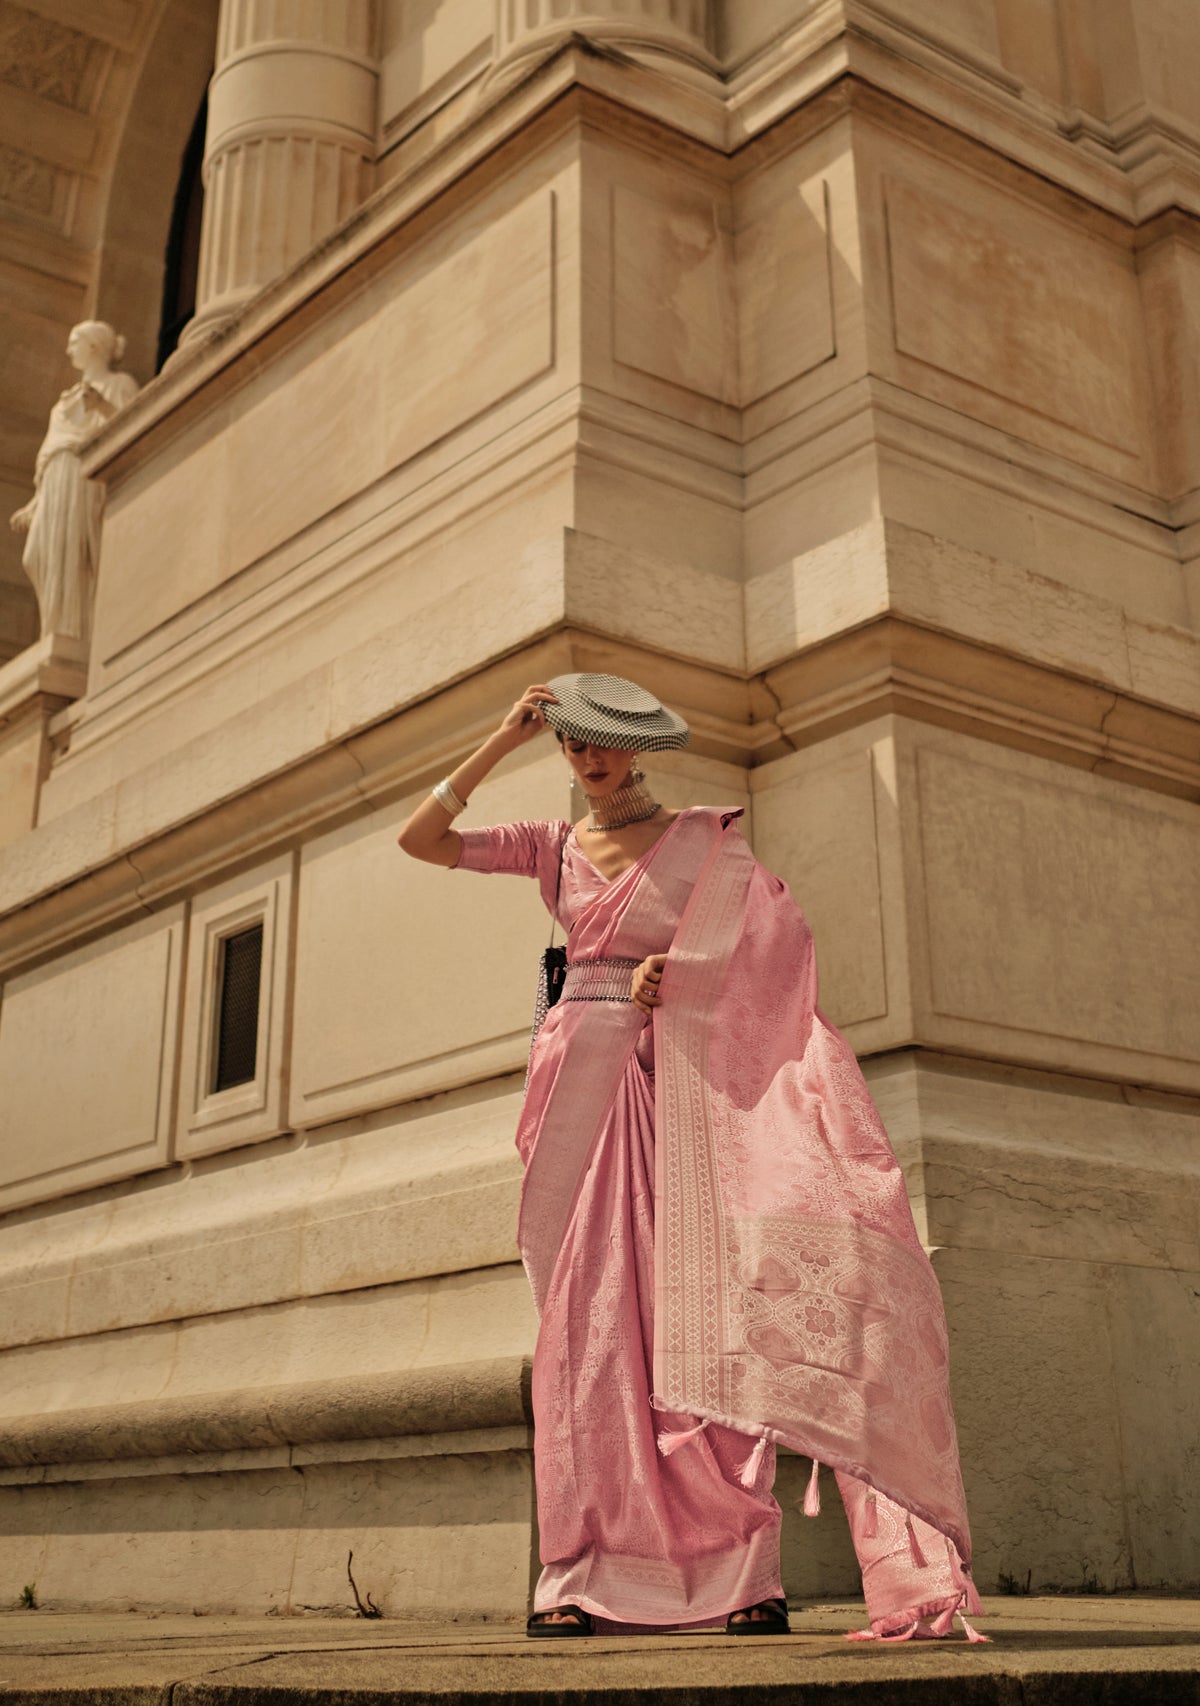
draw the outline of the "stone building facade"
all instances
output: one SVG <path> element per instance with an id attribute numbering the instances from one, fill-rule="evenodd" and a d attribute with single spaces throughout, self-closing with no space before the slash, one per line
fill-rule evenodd
<path id="1" fill-rule="evenodd" d="M 743 803 L 757 855 L 789 882 L 816 932 L 824 1007 L 855 1045 L 900 1157 L 944 1291 L 979 1581 L 1194 1583 L 1200 1196 L 1200 19 L 1193 0 L 82 0 L 0 0 L 0 482 L 22 504 L 71 324 L 96 316 L 124 331 L 141 391 L 85 452 L 107 500 L 91 645 L 42 634 L 10 534 L 0 572 L 0 1582 L 52 1604 L 296 1610 L 347 1603 L 346 1559 L 388 1614 L 520 1615 L 536 1555 L 526 1386 L 534 1322 L 513 1239 L 518 1173 L 512 1142 L 544 916 L 526 885 L 458 876 L 402 858 L 394 834 L 416 799 L 479 741 L 528 682 L 592 667 L 642 679 L 693 725 L 692 749 L 656 759 L 650 777 L 667 803 Z M 204 195 L 192 316 L 158 375 L 165 270 L 190 135 L 203 137 Z M 469 823 L 567 812 L 558 750 L 537 741 L 503 764 L 470 802 Z M 853 1591 L 855 1570 L 836 1499 L 815 1524 L 788 1512 L 786 1582 L 796 1596 Z M 781 1463 L 781 1497 L 801 1492 L 796 1460 Z"/>

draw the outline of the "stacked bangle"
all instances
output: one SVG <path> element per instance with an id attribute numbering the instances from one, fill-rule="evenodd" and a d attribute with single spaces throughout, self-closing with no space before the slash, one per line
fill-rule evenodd
<path id="1" fill-rule="evenodd" d="M 432 794 L 444 808 L 454 817 L 465 810 L 466 803 L 460 799 L 455 791 L 449 778 L 445 778 L 437 783 L 432 790 Z"/>

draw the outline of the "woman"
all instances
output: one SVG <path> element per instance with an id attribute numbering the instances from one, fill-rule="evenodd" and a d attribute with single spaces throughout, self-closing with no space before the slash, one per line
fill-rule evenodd
<path id="1" fill-rule="evenodd" d="M 633 754 L 687 744 L 687 724 L 630 681 L 585 673 L 530 686 L 493 735 L 416 809 L 398 838 L 409 854 L 447 867 L 530 876 L 568 933 L 567 982 L 534 1039 L 516 1142 L 525 1166 L 518 1239 L 541 1319 L 533 1367 L 536 1476 L 542 1564 L 529 1634 L 584 1636 L 598 1629 L 706 1626 L 725 1616 L 728 1634 L 787 1633 L 779 1557 L 780 1509 L 770 1493 L 777 1442 L 813 1457 L 805 1511 L 816 1514 L 818 1462 L 835 1469 L 861 1566 L 871 1625 L 860 1639 L 945 1635 L 964 1610 L 979 1611 L 948 1390 L 945 1322 L 936 1279 L 918 1239 L 897 1163 L 849 1045 L 819 1012 L 811 936 L 785 885 L 758 864 L 735 824 L 742 810 L 696 807 L 669 813 L 651 797 Z M 455 831 L 451 821 L 495 762 L 550 725 L 591 808 L 582 822 L 519 823 Z"/>
<path id="2" fill-rule="evenodd" d="M 105 489 L 100 484 L 84 479 L 78 453 L 94 432 L 132 399 L 139 387 L 130 374 L 110 371 L 110 364 L 124 353 L 124 340 L 105 322 L 87 321 L 74 326 L 68 338 L 67 355 L 82 377 L 55 402 L 36 461 L 34 497 L 9 518 L 14 531 L 28 533 L 21 561 L 37 593 L 42 634 L 55 632 L 87 639 L 90 628 L 93 579 L 99 553 L 99 536 Z"/>

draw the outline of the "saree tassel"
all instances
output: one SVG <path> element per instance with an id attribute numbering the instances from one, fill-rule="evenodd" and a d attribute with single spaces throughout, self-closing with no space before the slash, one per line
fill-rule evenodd
<path id="1" fill-rule="evenodd" d="M 745 1489 L 752 1489 L 756 1483 L 768 1441 L 765 1435 L 760 1437 L 748 1457 L 739 1467 L 738 1480 Z"/>
<path id="2" fill-rule="evenodd" d="M 848 1640 L 863 1641 L 871 1640 L 892 1643 L 910 1641 L 917 1635 L 919 1628 L 919 1620 L 912 1622 L 895 1632 L 877 1633 L 872 1629 L 859 1630 L 846 1632 L 844 1638 Z"/>
<path id="3" fill-rule="evenodd" d="M 808 1483 L 806 1489 L 803 1502 L 803 1514 L 808 1517 L 816 1517 L 820 1512 L 821 1504 L 818 1478 L 819 1468 L 819 1462 L 814 1458 Z"/>
<path id="4" fill-rule="evenodd" d="M 865 1503 L 865 1510 L 862 1529 L 863 1538 L 875 1539 L 878 1533 L 876 1498 L 875 1492 L 873 1490 L 868 1493 Z"/>
<path id="5" fill-rule="evenodd" d="M 910 1552 L 913 1564 L 918 1568 L 927 1568 L 927 1561 L 921 1549 L 912 1520 L 911 1513 L 906 1518 L 906 1527 L 908 1536 Z"/>
<path id="6" fill-rule="evenodd" d="M 930 1629 L 933 1636 L 937 1638 L 942 1638 L 948 1635 L 952 1631 L 954 1619 L 960 1602 L 949 1604 L 930 1624 Z"/>
<path id="7" fill-rule="evenodd" d="M 705 1418 L 692 1428 L 684 1430 L 668 1432 L 660 1432 L 657 1437 L 658 1448 L 663 1457 L 668 1457 L 697 1437 L 708 1425 L 708 1418 Z"/>
<path id="8" fill-rule="evenodd" d="M 992 1638 L 979 1632 L 970 1624 L 960 1609 L 956 1614 L 964 1629 L 968 1642 L 973 1643 L 987 1643 Z"/>

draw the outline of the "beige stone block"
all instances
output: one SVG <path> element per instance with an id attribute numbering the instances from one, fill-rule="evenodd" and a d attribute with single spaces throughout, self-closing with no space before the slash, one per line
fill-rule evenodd
<path id="1" fill-rule="evenodd" d="M 1190 627 L 1143 623 L 1127 617 L 1124 625 L 1129 659 L 1130 686 L 1134 694 L 1200 717 L 1200 632 Z"/>
<path id="2" fill-rule="evenodd" d="M 0 1199 L 8 1206 L 55 1196 L 160 1165 L 167 1159 L 175 1081 L 184 908 L 179 905 L 7 982 L 0 1011 L 0 1080 L 5 1086 L 0 1112 Z"/>
<path id="3" fill-rule="evenodd" d="M 822 750 L 810 750 L 764 767 L 754 778 L 764 777 L 754 790 L 754 844 L 757 857 L 788 884 L 811 927 L 817 951 L 821 1007 L 839 1027 L 887 1017 L 888 999 L 874 757 L 871 748 L 859 746 L 833 757 Z"/>
<path id="4" fill-rule="evenodd" d="M 968 590 L 961 599 L 963 621 L 970 621 L 975 605 L 997 617 L 1007 604 L 1046 595 L 1041 585 L 1045 579 L 1082 599 L 1081 610 L 1094 602 L 1100 632 L 1113 625 L 1113 607 L 1145 622 L 1187 625 L 1190 617 L 1175 544 L 1156 527 L 1129 518 L 1094 496 L 1068 492 L 1039 472 L 1008 466 L 1000 472 L 993 458 L 963 438 L 952 445 L 953 469 L 929 462 L 929 435 L 912 423 L 893 419 L 888 424 L 889 446 L 879 454 L 879 506 L 887 521 L 890 545 L 910 533 L 938 540 L 942 570 L 953 577 L 943 597 L 951 596 L 960 573 Z M 1065 637 L 1073 643 L 1052 656 L 1086 658 L 1078 645 L 1079 618 L 1064 611 Z M 1035 629 L 1033 644 L 1053 642 L 1053 611 L 1043 633 Z M 970 555 L 958 569 L 955 554 L 961 549 L 984 560 L 985 568 L 973 569 Z M 1011 615 L 1002 631 L 1006 637 L 1014 625 Z"/>
<path id="5" fill-rule="evenodd" d="M 1200 1386 L 1195 1377 L 1196 1347 L 1200 1340 L 1200 1269 L 1167 1273 L 1130 1265 L 1109 1271 L 1107 1285 L 1114 1367 L 1113 1395 L 1122 1444 L 1123 1490 L 1136 1576 L 1141 1585 L 1193 1581 L 1200 1567 L 1200 1552 L 1192 1493 L 1200 1467 Z"/>
<path id="6" fill-rule="evenodd" d="M 764 669 L 789 659 L 806 646 L 884 614 L 890 606 L 889 567 L 884 524 L 878 516 L 748 579 L 745 586 L 746 662 L 751 669 Z"/>
<path id="7" fill-rule="evenodd" d="M 738 230 L 736 244 L 739 350 L 739 392 L 743 408 L 832 359 L 837 351 L 834 274 L 837 261 L 832 243 L 829 180 L 824 175 L 796 181 L 789 174 L 778 188 L 785 190 L 766 207 L 753 209 L 758 216 Z"/>
<path id="8" fill-rule="evenodd" d="M 623 181 L 613 184 L 611 209 L 613 266 L 612 345 L 614 362 L 679 388 L 728 403 L 736 402 L 735 312 L 733 289 L 733 258 L 726 203 L 715 194 L 707 195 L 681 181 L 669 187 L 637 188 Z"/>
<path id="9" fill-rule="evenodd" d="M 901 6 L 888 10 L 905 28 L 922 37 L 954 46 L 963 44 L 990 58 L 999 56 L 997 21 L 998 0 L 902 0 Z"/>
<path id="10" fill-rule="evenodd" d="M 922 164 L 919 182 L 891 175 L 883 188 L 897 377 L 923 395 L 1077 461 L 1147 485 L 1151 476 L 1148 365 L 1133 256 L 1114 243 L 989 185 Z"/>
<path id="11" fill-rule="evenodd" d="M 1132 1155 L 1123 1163 L 1113 1164 L 1045 1149 L 952 1142 L 925 1135 L 922 1139 L 921 1183 L 930 1239 L 956 1247 L 989 1247 L 1046 1258 L 1100 1261 L 1169 1269 L 1193 1266 L 1197 1260 L 1197 1165 L 1178 1178 L 1137 1166 Z"/>
<path id="12" fill-rule="evenodd" d="M 1002 1571 L 1023 1582 L 1031 1569 L 1033 1589 L 1081 1587 L 1085 1574 L 1096 1576 L 1103 1588 L 1129 1584 L 1134 1563 L 1138 1580 L 1157 1579 L 1152 1555 L 1131 1558 L 1125 1515 L 1121 1429 L 1114 1403 L 1114 1363 L 1103 1266 L 1001 1253 L 942 1249 L 932 1252 L 950 1329 L 952 1395 L 975 1554 L 975 1578 L 984 1591 L 993 1591 Z M 1147 1385 L 1162 1392 L 1165 1370 L 1146 1368 Z"/>
<path id="13" fill-rule="evenodd" d="M 716 52 L 729 71 L 737 68 L 742 60 L 759 51 L 768 43 L 802 21 L 805 11 L 803 0 L 756 0 L 753 6 L 726 6 L 715 9 L 712 22 L 715 33 Z"/>
<path id="14" fill-rule="evenodd" d="M 134 1406 L 163 1399 L 198 1401 L 220 1393 L 250 1393 L 307 1382 L 424 1369 L 530 1353 L 537 1326 L 523 1269 L 516 1263 L 484 1270 L 353 1291 L 104 1332 L 92 1330 L 61 1340 L 9 1348 L 0 1353 L 0 1416 L 52 1415 L 110 1405 Z"/>
<path id="15" fill-rule="evenodd" d="M 1195 489 L 1200 480 L 1200 400 L 1194 378 L 1200 363 L 1200 255 L 1190 243 L 1186 227 L 1166 222 L 1158 240 L 1148 243 L 1139 257 L 1139 276 L 1154 389 L 1163 495 L 1176 499 Z"/>
<path id="16" fill-rule="evenodd" d="M 1071 1076 L 974 1065 L 966 1060 L 919 1065 L 907 1056 L 867 1062 L 870 1086 L 902 1163 L 926 1244 L 1148 1268 L 1192 1270 L 1200 1261 L 1200 1153 L 1191 1103 L 1185 1098 L 1147 1095 L 1142 1105 L 1131 1105 L 1125 1086 Z"/>
<path id="17" fill-rule="evenodd" d="M 876 521 L 880 512 L 877 454 L 857 440 L 846 443 L 844 455 L 813 458 L 807 447 L 776 459 L 768 469 L 753 469 L 746 475 L 743 556 L 746 583 Z M 757 649 L 761 652 L 765 640 L 758 638 Z"/>
<path id="18" fill-rule="evenodd" d="M 1195 11 L 1186 0 L 1135 0 L 1130 9 L 1136 40 L 1136 70 L 1140 75 L 1142 96 L 1194 127 L 1200 123 L 1200 38 Z"/>
<path id="19" fill-rule="evenodd" d="M 898 614 L 1006 650 L 1045 665 L 1092 676 L 1128 690 L 1131 684 L 1125 624 L 1120 606 L 1049 576 L 889 520 L 886 527 L 887 569 L 893 605 Z"/>
<path id="20" fill-rule="evenodd" d="M 231 421 L 227 439 L 230 566 L 239 568 L 254 562 L 283 541 L 303 531 L 377 479 L 382 470 L 381 432 L 383 403 L 378 378 L 380 331 L 377 315 L 365 311 L 375 303 L 371 297 L 356 312 L 340 317 L 326 332 L 325 346 L 313 351 L 311 340 L 273 365 L 269 384 L 256 386 L 253 404 Z"/>
<path id="21" fill-rule="evenodd" d="M 379 68 L 379 113 L 384 136 L 403 135 L 412 127 L 411 108 L 426 109 L 432 100 L 441 97 L 476 72 L 482 60 L 490 59 L 495 18 L 491 0 L 459 0 L 453 9 L 416 7 L 403 0 L 390 0 L 379 10 L 382 35 Z"/>
<path id="22" fill-rule="evenodd" d="M 1129 789 L 1100 777 L 1086 777 L 1029 754 L 990 748 L 985 756 L 960 737 L 922 729 L 911 758 L 915 829 L 919 835 L 928 984 L 920 997 L 932 1041 L 976 1039 L 976 1045 L 1011 1058 L 1182 1088 L 1195 1084 L 1200 1052 L 1200 891 L 1196 886 L 1197 826 L 1194 806 Z"/>
<path id="23" fill-rule="evenodd" d="M 999 46 L 999 56 L 1005 69 L 1027 86 L 1052 101 L 1064 103 L 1071 98 L 1085 106 L 1082 67 L 1068 69 L 1065 42 L 1067 29 L 1057 7 L 1047 8 L 1038 0 L 995 0 L 995 31 Z"/>
<path id="24" fill-rule="evenodd" d="M 533 1498 L 531 1464 L 527 1451 L 450 1451 L 443 1455 L 330 1463 L 207 1474 L 149 1474 L 132 1478 L 0 1488 L 1 1556 L 13 1579 L 37 1580 L 40 1603 L 50 1609 L 220 1611 L 236 1614 L 354 1610 L 345 1561 L 353 1550 L 355 1579 L 388 1617 L 453 1618 L 469 1605 L 475 1615 L 510 1619 L 524 1614 L 529 1581 Z"/>
<path id="25" fill-rule="evenodd" d="M 654 647 L 674 656 L 713 662 L 726 669 L 740 670 L 743 664 L 742 621 L 742 591 L 735 578 L 702 570 L 683 559 L 663 559 L 624 543 L 620 545 L 570 529 L 564 541 L 564 599 L 567 618 L 573 624 Z"/>
<path id="26" fill-rule="evenodd" d="M 309 844 L 302 856 L 297 934 L 297 979 L 291 1117 L 295 1126 L 306 1126 L 501 1072 L 524 1070 L 542 928 L 546 914 L 533 882 L 447 870 L 408 858 L 395 844 L 399 828 L 421 796 L 417 796 Z M 507 763 L 474 792 L 464 824 L 560 817 L 569 809 L 561 761 L 547 754 Z"/>
<path id="27" fill-rule="evenodd" d="M 216 586 L 228 572 L 228 524 L 229 438 L 221 429 L 229 421 L 223 410 L 175 440 L 155 459 L 124 482 L 111 488 L 106 506 L 93 624 L 93 670 L 114 671 L 125 648 Z"/>
<path id="28" fill-rule="evenodd" d="M 49 762 L 45 735 L 45 720 L 36 707 L 31 715 L 9 720 L 0 727 L 0 846 L 6 845 L 24 836 L 35 826 L 40 785 Z"/>
<path id="29" fill-rule="evenodd" d="M 395 466 L 543 374 L 554 364 L 555 196 L 544 189 L 505 213 L 492 207 L 487 218 L 466 233 L 456 231 L 450 245 L 443 240 L 438 254 L 420 257 L 413 276 L 396 290 L 380 323 L 374 354 L 381 398 L 384 466 Z M 447 385 L 448 365 L 454 368 L 455 382 Z"/>
<path id="30" fill-rule="evenodd" d="M 345 1555 L 353 1546 L 355 1574 L 362 1592 L 367 1587 L 387 1616 L 428 1617 L 458 1616 L 466 1603 L 487 1617 L 510 1618 L 524 1614 L 530 1581 L 534 1497 L 531 1455 L 526 1452 L 507 1451 L 399 1459 L 371 1465 L 304 1468 L 305 1522 L 296 1542 L 293 1600 L 302 1605 L 345 1604 Z"/>
<path id="31" fill-rule="evenodd" d="M 284 1102 L 285 1040 L 290 1002 L 292 893 L 295 856 L 290 853 L 194 897 L 188 924 L 188 963 L 184 993 L 180 1100 L 174 1153 L 181 1158 L 204 1154 L 277 1135 L 286 1125 Z M 256 927 L 262 930 L 253 1077 L 248 1081 L 217 1091 L 217 1033 L 224 945 L 232 935 Z"/>
<path id="32" fill-rule="evenodd" d="M 635 465 L 582 450 L 577 457 L 574 523 L 579 532 L 664 563 L 686 562 L 694 572 L 736 580 L 742 557 L 742 519 L 737 499 L 728 482 L 692 465 L 682 480 L 678 471 L 654 468 L 650 452 L 638 457 Z"/>

